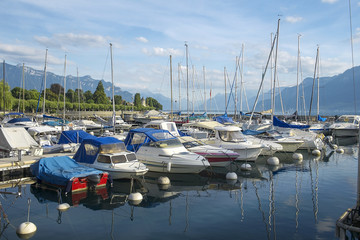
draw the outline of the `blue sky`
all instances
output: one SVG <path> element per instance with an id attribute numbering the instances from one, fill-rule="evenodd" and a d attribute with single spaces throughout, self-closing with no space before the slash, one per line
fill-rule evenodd
<path id="1" fill-rule="evenodd" d="M 298 34 L 301 34 L 300 45 L 303 78 L 313 76 L 317 45 L 320 49 L 320 76 L 331 76 L 339 74 L 352 66 L 350 36 L 349 1 L 331 0 L 307 0 L 301 1 L 259 0 L 255 1 L 233 0 L 216 1 L 212 0 L 185 0 L 181 1 L 165 0 L 140 1 L 108 0 L 103 1 L 83 0 L 64 0 L 60 1 L 44 0 L 1 0 L 0 11 L 3 20 L 0 37 L 0 58 L 11 64 L 21 64 L 38 69 L 44 69 L 45 52 L 48 48 L 47 70 L 60 75 L 64 75 L 64 56 L 67 55 L 66 75 L 76 76 L 76 68 L 80 76 L 89 75 L 96 79 L 111 81 L 110 68 L 109 43 L 113 44 L 114 81 L 117 86 L 134 93 L 144 89 L 170 96 L 169 55 L 172 54 L 174 89 L 174 98 L 178 93 L 178 64 L 181 65 L 182 93 L 186 88 L 186 57 L 184 44 L 186 40 L 189 47 L 189 71 L 190 83 L 194 72 L 195 89 L 203 89 L 203 67 L 205 67 L 205 76 L 207 88 L 211 86 L 213 94 L 224 92 L 224 66 L 231 82 L 234 78 L 236 56 L 240 56 L 242 43 L 244 45 L 244 70 L 243 79 L 247 90 L 257 90 L 260 83 L 262 70 L 266 63 L 270 48 L 270 34 L 276 32 L 279 17 L 280 25 L 278 61 L 278 76 L 281 87 L 296 85 Z M 360 40 L 360 1 L 351 0 L 354 55 L 354 64 L 359 66 Z"/>

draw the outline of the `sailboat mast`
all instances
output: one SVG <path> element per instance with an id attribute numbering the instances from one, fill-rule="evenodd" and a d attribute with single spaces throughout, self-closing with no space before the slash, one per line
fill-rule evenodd
<path id="1" fill-rule="evenodd" d="M 3 100 L 4 112 L 4 116 L 6 111 L 5 102 L 5 84 L 6 86 L 5 82 L 6 84 L 5 79 L 5 60 L 3 60 Z"/>
<path id="2" fill-rule="evenodd" d="M 112 120 L 113 130 L 115 134 L 115 105 L 114 92 L 114 88 L 113 71 L 113 62 L 112 47 L 112 43 L 110 43 L 110 49 L 111 65 L 111 72 L 112 88 L 112 97 L 113 113 Z"/>
<path id="3" fill-rule="evenodd" d="M 192 67 L 192 113 L 194 113 L 194 101 L 195 89 L 194 85 L 195 79 L 195 69 L 193 64 Z"/>
<path id="4" fill-rule="evenodd" d="M 298 104 L 299 96 L 299 74 L 300 58 L 300 40 L 301 34 L 298 34 L 298 48 L 297 65 L 297 80 L 296 97 L 296 114 L 295 119 L 297 122 L 298 118 L 297 120 L 298 112 L 298 108 L 299 102 Z"/>
<path id="5" fill-rule="evenodd" d="M 241 73 L 240 77 L 241 79 L 240 94 L 240 119 L 242 118 L 241 114 L 242 110 L 242 104 L 243 106 L 242 99 L 242 95 L 244 90 L 243 83 L 243 72 L 244 56 L 244 44 L 242 44 L 242 49 L 241 64 Z"/>
<path id="6" fill-rule="evenodd" d="M 226 67 L 224 67 L 224 75 L 225 89 L 225 112 L 227 112 L 227 90 L 226 87 L 227 89 L 226 78 Z"/>
<path id="7" fill-rule="evenodd" d="M 81 111 L 80 96 L 80 85 L 79 76 L 78 67 L 77 69 L 77 74 L 78 88 L 78 102 L 79 114 L 78 112 L 79 116 L 79 120 L 81 120 Z"/>
<path id="8" fill-rule="evenodd" d="M 179 113 L 181 110 L 181 84 L 180 73 L 181 67 L 179 62 L 178 64 L 178 76 L 179 90 L 179 101 L 178 99 L 179 103 Z"/>
<path id="9" fill-rule="evenodd" d="M 319 84 L 319 80 L 320 66 L 320 59 L 318 59 L 317 75 L 317 116 L 319 116 L 319 98 L 320 100 L 319 95 L 319 88 L 320 88 Z M 318 50 L 319 52 L 319 47 Z M 320 56 L 320 51 L 319 54 Z"/>
<path id="10" fill-rule="evenodd" d="M 279 37 L 279 33 L 280 19 L 278 19 L 277 35 L 276 40 L 276 46 L 275 57 L 274 76 L 274 80 L 273 87 L 274 87 L 272 99 L 273 99 L 273 104 L 272 115 L 271 117 L 273 121 L 275 109 L 275 92 L 277 71 L 277 61 L 278 47 Z"/>
<path id="11" fill-rule="evenodd" d="M 170 54 L 170 79 L 171 95 L 171 113 L 170 118 L 171 116 L 171 121 L 173 121 L 173 94 L 172 79 L 172 57 Z"/>
<path id="12" fill-rule="evenodd" d="M 66 104 L 66 100 L 65 102 L 66 98 L 66 53 L 65 55 L 64 70 L 64 93 L 63 95 L 64 99 L 63 106 L 63 119 L 65 122 L 65 118 Z"/>
<path id="13" fill-rule="evenodd" d="M 204 110 L 206 114 L 207 111 L 206 96 L 206 85 L 205 70 L 205 66 L 203 66 L 203 71 L 204 85 Z"/>
<path id="14" fill-rule="evenodd" d="M 239 60 L 237 55 L 236 57 L 236 65 L 235 80 L 235 96 L 234 111 L 234 120 L 236 120 L 237 114 L 237 101 L 238 101 L 237 97 L 237 93 L 238 77 L 238 66 L 239 66 L 238 62 Z"/>
<path id="15" fill-rule="evenodd" d="M 309 121 L 311 118 L 311 114 L 312 106 L 313 98 L 314 88 L 316 76 L 317 66 L 318 62 L 319 50 L 319 46 L 317 49 L 317 52 L 315 64 L 314 74 L 313 83 L 311 95 L 310 105 L 309 114 Z"/>
<path id="16" fill-rule="evenodd" d="M 185 41 L 186 53 L 186 68 L 187 84 L 187 111 L 188 121 L 189 119 L 189 85 L 188 70 L 188 46 L 186 42 Z"/>
<path id="17" fill-rule="evenodd" d="M 42 112 L 44 116 L 45 113 L 45 109 L 46 93 L 46 77 L 47 61 L 47 57 L 48 49 L 46 49 L 45 59 L 44 74 L 44 93 L 43 106 L 43 110 Z"/>
<path id="18" fill-rule="evenodd" d="M 22 95 L 23 101 L 22 101 L 23 103 L 23 110 L 21 111 L 25 112 L 25 82 L 24 67 L 24 62 L 23 64 L 23 73 L 22 82 L 23 80 L 22 89 L 23 87 L 22 91 L 23 97 Z"/>

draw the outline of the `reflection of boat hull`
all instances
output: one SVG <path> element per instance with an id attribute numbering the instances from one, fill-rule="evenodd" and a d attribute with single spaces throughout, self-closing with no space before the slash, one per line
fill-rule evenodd
<path id="1" fill-rule="evenodd" d="M 342 128 L 344 129 L 338 128 L 333 128 L 332 131 L 332 135 L 335 137 L 357 137 L 359 134 L 359 129 L 347 128 Z"/>

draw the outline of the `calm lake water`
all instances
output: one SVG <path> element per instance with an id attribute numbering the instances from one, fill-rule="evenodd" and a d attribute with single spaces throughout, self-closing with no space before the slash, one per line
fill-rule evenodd
<path id="1" fill-rule="evenodd" d="M 171 187 L 160 187 L 157 183 L 158 177 L 165 174 L 148 173 L 143 180 L 128 181 L 115 181 L 112 189 L 105 188 L 95 193 L 86 193 L 62 197 L 62 201 L 71 204 L 71 209 L 61 213 L 57 209 L 59 199 L 56 192 L 40 189 L 28 184 L 22 186 L 20 198 L 9 194 L 1 194 L 1 239 L 20 239 L 16 234 L 16 227 L 27 221 L 28 207 L 28 199 L 30 199 L 30 219 L 38 228 L 32 239 L 185 239 L 335 239 L 335 221 L 348 209 L 356 205 L 358 152 L 358 146 L 345 146 L 343 154 L 327 151 L 327 155 L 319 159 L 303 151 L 304 160 L 300 162 L 292 159 L 292 154 L 277 155 L 280 160 L 280 166 L 272 167 L 266 164 L 266 158 L 259 158 L 252 166 L 252 171 L 240 171 L 241 162 L 230 169 L 238 174 L 237 182 L 227 182 L 224 175 L 230 170 L 223 168 L 210 170 L 203 174 L 185 174 L 167 175 L 171 181 Z M 131 205 L 127 198 L 128 193 L 137 191 L 143 193 L 144 200 L 137 206 Z M 17 192 L 19 187 L 3 189 L 2 191 Z M 4 213 L 8 217 L 9 225 L 4 218 Z"/>

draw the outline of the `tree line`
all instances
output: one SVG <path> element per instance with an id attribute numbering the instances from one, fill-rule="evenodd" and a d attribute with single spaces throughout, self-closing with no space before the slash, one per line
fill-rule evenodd
<path id="1" fill-rule="evenodd" d="M 45 109 L 46 113 L 56 113 L 59 111 L 63 111 L 64 105 L 64 88 L 59 84 L 52 84 L 49 89 L 40 93 L 34 89 L 28 90 L 17 87 L 10 90 L 10 86 L 5 82 L 5 88 L 3 79 L 0 84 L 0 106 L 2 110 L 10 111 L 31 112 L 29 113 L 42 112 L 44 95 L 46 99 L 45 104 Z M 68 90 L 65 94 L 65 107 L 67 111 L 113 111 L 112 99 L 106 96 L 103 84 L 100 80 L 97 87 L 93 94 L 90 90 L 83 92 L 83 89 Z M 142 105 L 142 100 L 139 93 L 136 92 L 133 103 L 123 100 L 121 95 L 114 95 L 115 107 L 115 111 L 124 110 L 133 110 L 137 111 L 150 110 L 162 110 L 162 106 L 156 99 L 149 97 L 145 99 L 146 106 Z"/>

